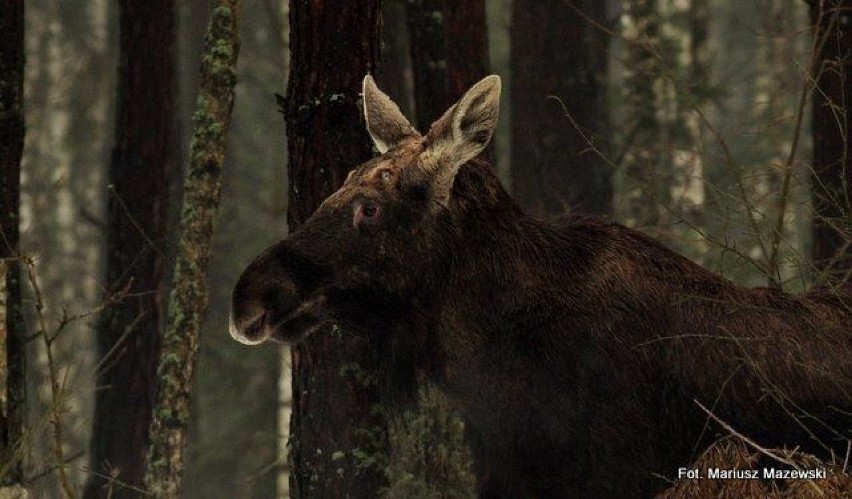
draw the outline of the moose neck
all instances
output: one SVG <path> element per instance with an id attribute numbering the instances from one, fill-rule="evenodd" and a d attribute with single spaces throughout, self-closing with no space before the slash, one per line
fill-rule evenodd
<path id="1" fill-rule="evenodd" d="M 438 362 L 429 368 L 437 382 L 452 391 L 453 379 L 474 379 L 480 374 L 459 372 L 487 349 L 519 331 L 539 331 L 534 325 L 517 322 L 526 316 L 522 311 L 549 307 L 564 308 L 565 295 L 572 292 L 566 283 L 586 281 L 593 257 L 588 245 L 581 240 L 577 245 L 555 226 L 527 216 L 503 188 L 490 168 L 473 163 L 462 168 L 455 179 L 450 207 L 440 233 L 450 234 L 440 278 L 434 296 L 427 299 L 434 307 L 426 316 L 435 318 L 429 334 L 435 335 Z"/>

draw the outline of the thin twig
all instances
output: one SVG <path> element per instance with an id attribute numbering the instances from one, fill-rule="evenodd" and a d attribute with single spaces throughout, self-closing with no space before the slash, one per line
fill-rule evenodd
<path id="1" fill-rule="evenodd" d="M 696 398 L 692 401 L 712 419 L 722 426 L 727 431 L 732 435 L 738 438 L 756 450 L 784 464 L 797 468 L 796 464 L 792 461 L 784 458 L 778 455 L 772 451 L 758 444 L 748 437 L 737 431 L 727 423 L 722 420 L 698 401 Z"/>
<path id="2" fill-rule="evenodd" d="M 82 466 L 79 470 L 85 473 L 104 479 L 105 481 L 103 488 L 107 489 L 108 493 L 108 498 L 113 496 L 115 490 L 131 491 L 141 496 L 151 496 L 152 494 L 143 488 L 134 485 L 120 480 L 119 481 L 117 473 L 106 473 L 93 470 Z"/>
<path id="3" fill-rule="evenodd" d="M 719 424 L 732 435 L 741 440 L 759 452 L 779 462 L 787 465 L 797 470 L 802 470 L 798 464 L 791 460 L 780 456 L 771 450 L 759 445 L 754 441 L 737 431 L 727 423 L 723 421 L 701 404 L 698 400 L 694 399 L 693 402 L 711 418 Z M 807 480 L 808 485 L 813 488 L 818 495 L 825 496 L 824 492 L 815 484 L 813 480 Z"/>
<path id="4" fill-rule="evenodd" d="M 50 465 L 38 472 L 27 478 L 25 481 L 26 484 L 30 484 L 48 475 L 54 471 L 59 465 Z M 80 451 L 71 456 L 66 458 L 64 462 L 65 464 L 69 464 L 76 460 L 78 460 L 86 454 L 84 452 Z"/>
<path id="5" fill-rule="evenodd" d="M 34 265 L 32 260 L 28 258 L 23 258 L 28 279 L 34 294 L 35 300 L 34 306 L 40 334 L 46 352 L 48 371 L 50 382 L 51 410 L 51 419 L 54 453 L 57 459 L 57 467 L 60 485 L 67 498 L 72 499 L 76 497 L 74 490 L 69 481 L 66 471 L 66 462 L 63 447 L 63 430 L 61 418 L 62 396 L 58 370 L 55 364 L 52 349 L 52 343 L 47 331 L 46 323 L 43 311 L 43 301 L 41 291 L 38 285 L 34 270 Z"/>
<path id="6" fill-rule="evenodd" d="M 117 361 L 122 357 L 116 353 L 123 347 L 126 340 L 143 318 L 145 316 L 145 312 L 140 312 L 125 329 L 120 336 L 105 354 L 103 354 L 101 358 L 95 366 L 94 371 L 98 373 L 102 371 L 105 371 L 112 367 L 113 361 Z M 116 359 L 112 359 L 114 355 Z"/>
<path id="7" fill-rule="evenodd" d="M 775 226 L 771 236 L 771 249 L 767 267 L 767 273 L 768 283 L 770 287 L 780 288 L 780 272 L 778 259 L 784 224 L 790 187 L 793 171 L 793 166 L 797 153 L 800 139 L 807 99 L 819 79 L 820 75 L 815 75 L 812 87 L 810 78 L 806 71 L 806 75 L 803 79 L 795 121 L 792 142 L 789 153 L 783 166 L 784 170 L 781 193 Z M 814 27 L 814 37 L 811 55 L 811 68 L 815 67 L 817 60 L 822 52 L 828 37 L 825 33 L 829 33 L 837 22 L 839 15 L 839 10 L 831 19 L 824 33 L 820 34 L 820 26 L 822 15 L 821 11 Z"/>

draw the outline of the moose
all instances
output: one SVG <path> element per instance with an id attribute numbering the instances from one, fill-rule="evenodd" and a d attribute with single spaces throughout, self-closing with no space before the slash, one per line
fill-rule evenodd
<path id="1" fill-rule="evenodd" d="M 723 430 L 719 420 L 764 446 L 798 448 L 824 455 L 845 455 L 852 430 L 852 296 L 825 288 L 797 296 L 769 288 L 746 289 L 688 260 L 640 232 L 593 216 L 571 215 L 555 224 L 526 215 L 501 185 L 492 166 L 477 157 L 491 140 L 497 122 L 501 81 L 489 75 L 474 86 L 423 135 L 411 126 L 394 102 L 367 75 L 363 83 L 363 107 L 367 130 L 380 155 L 353 169 L 340 189 L 328 197 L 299 229 L 258 256 L 245 270 L 233 290 L 230 333 L 237 341 L 255 345 L 270 339 L 294 343 L 332 322 L 368 338 L 380 353 L 388 392 L 412 393 L 419 375 L 431 380 L 444 392 L 466 422 L 481 497 L 648 497 L 662 489 Z"/>

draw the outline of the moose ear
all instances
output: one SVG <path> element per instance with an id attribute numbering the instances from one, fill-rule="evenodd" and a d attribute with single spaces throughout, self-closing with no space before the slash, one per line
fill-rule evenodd
<path id="1" fill-rule="evenodd" d="M 432 126 L 427 136 L 427 147 L 444 159 L 438 164 L 445 164 L 448 158 L 454 170 L 483 151 L 489 142 L 496 127 L 499 111 L 499 101 L 501 89 L 500 76 L 490 75 L 476 84 L 452 107 L 438 120 Z"/>
<path id="2" fill-rule="evenodd" d="M 363 106 L 367 129 L 379 153 L 383 154 L 403 140 L 410 137 L 419 137 L 420 135 L 410 124 L 408 120 L 404 117 L 399 108 L 386 94 L 379 90 L 371 75 L 366 75 L 363 81 Z"/>

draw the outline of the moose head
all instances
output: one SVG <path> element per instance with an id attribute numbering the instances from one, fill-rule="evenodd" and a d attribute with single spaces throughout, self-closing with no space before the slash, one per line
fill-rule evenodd
<path id="1" fill-rule="evenodd" d="M 245 344 L 257 344 L 271 338 L 294 343 L 329 320 L 347 321 L 354 328 L 364 325 L 365 315 L 375 316 L 384 309 L 388 314 L 429 291 L 429 284 L 438 285 L 443 261 L 451 256 L 452 239 L 462 237 L 441 220 L 458 214 L 471 200 L 453 200 L 453 184 L 461 168 L 468 163 L 490 179 L 492 190 L 501 190 L 488 165 L 479 162 L 469 163 L 488 145 L 497 122 L 501 80 L 492 74 L 475 85 L 433 125 L 425 136 L 415 130 L 388 96 L 380 91 L 369 74 L 363 81 L 363 106 L 367 129 L 380 156 L 353 169 L 340 189 L 326 199 L 304 225 L 287 239 L 266 250 L 251 263 L 240 278 L 233 293 L 230 332 L 235 339 Z M 500 196 L 492 195 L 489 201 L 495 205 Z"/>

